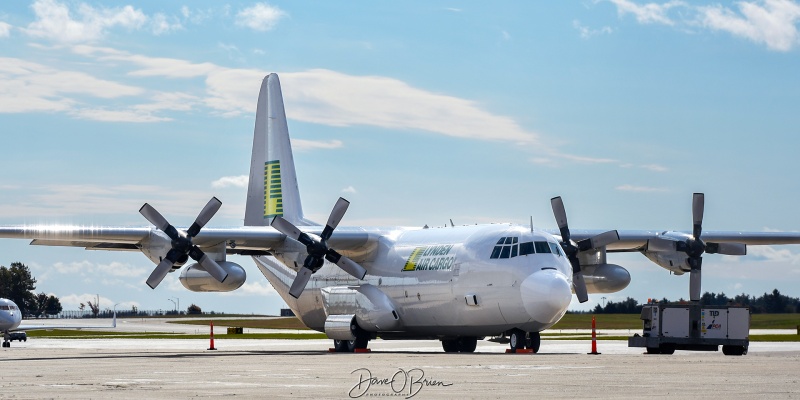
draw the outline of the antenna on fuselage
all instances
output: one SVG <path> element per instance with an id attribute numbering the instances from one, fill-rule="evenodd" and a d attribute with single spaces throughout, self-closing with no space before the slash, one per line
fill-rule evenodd
<path id="1" fill-rule="evenodd" d="M 449 219 L 451 227 L 454 227 L 454 224 L 452 219 Z"/>

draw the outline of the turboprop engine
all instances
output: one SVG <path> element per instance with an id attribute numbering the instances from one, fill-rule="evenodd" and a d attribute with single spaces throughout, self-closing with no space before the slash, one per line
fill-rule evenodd
<path id="1" fill-rule="evenodd" d="M 624 268 L 618 265 L 603 263 L 603 264 L 583 266 L 583 273 L 588 291 L 592 293 L 614 293 L 622 290 L 627 287 L 631 279 L 629 272 Z"/>
<path id="2" fill-rule="evenodd" d="M 224 282 L 219 282 L 200 265 L 197 263 L 192 264 L 182 270 L 180 277 L 181 284 L 187 289 L 194 292 L 227 292 L 235 290 L 242 286 L 246 279 L 246 274 L 244 269 L 236 263 L 224 261 L 217 261 L 217 263 L 228 275 Z"/>

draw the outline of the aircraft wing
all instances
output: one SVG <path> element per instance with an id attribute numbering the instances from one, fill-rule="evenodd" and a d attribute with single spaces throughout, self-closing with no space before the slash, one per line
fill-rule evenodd
<path id="1" fill-rule="evenodd" d="M 81 247 L 91 250 L 112 250 L 129 251 L 140 250 L 143 243 L 152 235 L 162 235 L 157 229 L 145 227 L 106 227 L 43 225 L 0 227 L 0 238 L 23 239 L 31 240 L 30 245 Z M 192 241 L 201 248 L 215 246 L 225 242 L 228 254 L 254 254 L 279 249 L 283 244 L 286 236 L 271 227 L 242 227 L 238 228 L 204 228 Z M 329 241 L 331 247 L 341 251 L 366 252 L 376 243 L 378 236 L 361 229 L 349 229 L 343 228 L 334 232 Z M 303 232 L 319 235 L 325 227 L 302 227 Z"/>
<path id="2" fill-rule="evenodd" d="M 703 231 L 701 236 L 704 241 L 724 243 L 742 243 L 748 245 L 777 245 L 800 244 L 800 232 L 756 232 L 734 231 Z M 647 247 L 648 240 L 664 235 L 665 231 L 645 230 L 618 230 L 620 240 L 607 246 L 608 252 L 627 252 L 644 251 Z M 593 237 L 605 231 L 599 230 L 572 230 L 571 235 L 572 239 L 576 241 Z M 553 231 L 553 236 L 560 237 L 559 232 Z M 677 232 L 689 235 L 693 232 Z"/>

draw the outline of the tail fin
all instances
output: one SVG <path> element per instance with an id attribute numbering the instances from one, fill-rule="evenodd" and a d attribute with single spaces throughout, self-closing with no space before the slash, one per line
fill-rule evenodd
<path id="1" fill-rule="evenodd" d="M 267 226 L 275 216 L 281 216 L 296 225 L 313 225 L 313 223 L 304 219 L 295 170 L 279 79 L 273 72 L 263 79 L 259 95 L 256 115 L 244 226 Z"/>

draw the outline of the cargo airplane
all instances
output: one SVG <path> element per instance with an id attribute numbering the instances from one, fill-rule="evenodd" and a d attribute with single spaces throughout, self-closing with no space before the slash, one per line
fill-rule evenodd
<path id="1" fill-rule="evenodd" d="M 570 231 L 562 198 L 550 199 L 559 230 L 545 231 L 528 226 L 503 223 L 435 228 L 419 227 L 338 227 L 350 202 L 340 197 L 324 226 L 306 219 L 302 209 L 279 79 L 271 73 L 262 82 L 257 106 L 244 228 L 204 228 L 222 204 L 213 197 L 188 229 L 176 229 L 153 207 L 145 203 L 139 212 L 156 228 L 33 226 L 0 227 L 0 238 L 30 239 L 33 245 L 84 247 L 93 250 L 139 250 L 157 265 L 145 283 L 154 289 L 168 273 L 182 269 L 179 280 L 191 292 L 220 292 L 236 290 L 246 281 L 245 269 L 225 258 L 231 254 L 248 255 L 294 313 L 309 328 L 326 333 L 337 351 L 346 352 L 366 347 L 370 339 L 440 339 L 445 352 L 474 352 L 478 340 L 488 337 L 507 339 L 512 349 L 531 348 L 538 351 L 541 332 L 557 323 L 566 312 L 574 292 L 582 303 L 590 293 L 614 293 L 626 288 L 631 278 L 626 268 L 607 262 L 607 252 L 640 252 L 658 265 L 677 274 L 690 273 L 690 299 L 699 300 L 702 257 L 704 253 L 745 255 L 747 245 L 800 244 L 799 233 L 702 231 L 703 194 L 693 195 L 693 231 Z M 197 262 L 185 266 L 190 258 Z"/>
<path id="2" fill-rule="evenodd" d="M 3 334 L 3 340 L 2 347 L 10 347 L 11 341 L 15 340 L 27 341 L 27 337 L 25 331 L 36 330 L 75 329 L 91 329 L 116 328 L 116 311 L 111 326 L 86 326 L 64 325 L 21 325 L 22 319 L 22 314 L 17 304 L 8 299 L 0 298 L 0 330 Z"/>

